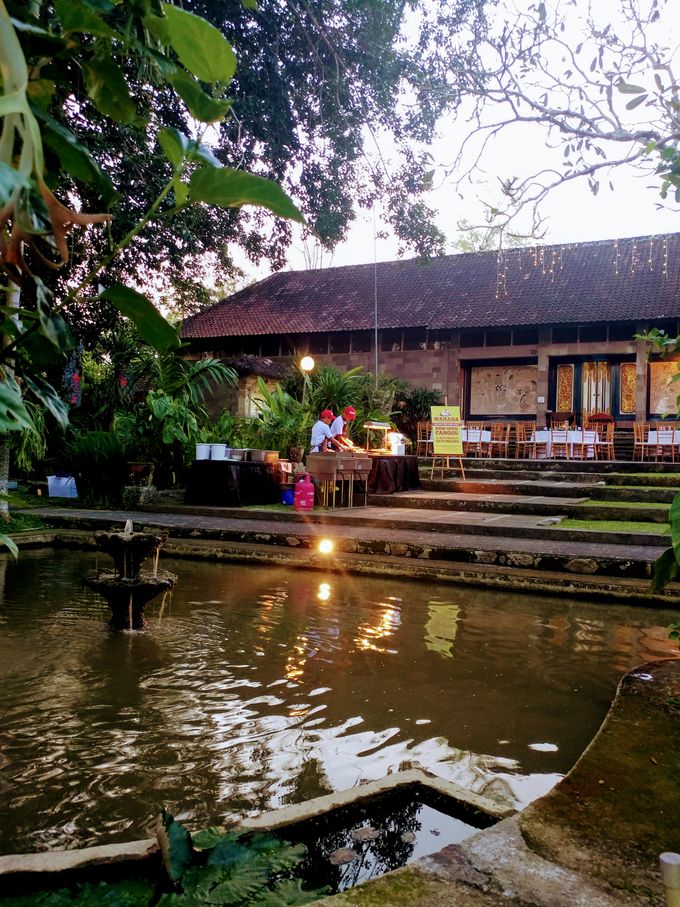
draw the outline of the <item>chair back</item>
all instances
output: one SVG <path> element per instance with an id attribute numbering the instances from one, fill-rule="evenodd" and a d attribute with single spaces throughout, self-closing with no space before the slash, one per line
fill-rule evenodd
<path id="1" fill-rule="evenodd" d="M 558 411 L 550 414 L 549 421 L 549 428 L 558 427 L 567 428 L 575 423 L 576 419 L 576 414 L 572 411 Z"/>
<path id="2" fill-rule="evenodd" d="M 511 426 L 510 423 L 504 422 L 499 423 L 492 423 L 490 429 L 492 442 L 496 442 L 507 443 L 509 439 L 509 435 Z"/>
<path id="3" fill-rule="evenodd" d="M 536 422 L 520 421 L 515 423 L 516 440 L 520 442 L 525 442 L 530 441 L 536 430 Z"/>
<path id="4" fill-rule="evenodd" d="M 417 432 L 416 441 L 429 441 L 432 429 L 432 423 L 429 421 L 418 421 L 416 424 L 416 430 Z"/>

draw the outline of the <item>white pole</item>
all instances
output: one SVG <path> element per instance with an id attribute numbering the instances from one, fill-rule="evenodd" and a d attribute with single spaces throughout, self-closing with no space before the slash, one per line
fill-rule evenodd
<path id="1" fill-rule="evenodd" d="M 680 907 L 680 854 L 671 852 L 661 853 L 659 859 L 662 879 L 665 890 L 666 903 L 666 907 Z"/>

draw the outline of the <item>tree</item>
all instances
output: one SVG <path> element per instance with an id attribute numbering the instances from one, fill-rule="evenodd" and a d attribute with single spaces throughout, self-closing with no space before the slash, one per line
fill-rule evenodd
<path id="1" fill-rule="evenodd" d="M 452 102 L 457 105 L 464 95 L 470 100 L 472 128 L 468 130 L 449 171 L 458 187 L 478 174 L 491 142 L 502 139 L 512 128 L 526 130 L 529 168 L 521 175 L 499 173 L 504 202 L 488 208 L 496 223 L 504 228 L 522 212 L 529 215 L 529 231 L 540 231 L 540 204 L 554 188 L 572 180 L 585 179 L 594 195 L 618 168 L 632 167 L 653 177 L 664 201 L 670 196 L 680 203 L 680 88 L 674 72 L 674 56 L 678 48 L 668 44 L 675 31 L 677 9 L 667 0 L 619 0 L 614 4 L 593 4 L 580 0 L 543 0 L 525 10 L 497 16 L 486 34 L 476 34 L 472 61 L 460 57 L 453 48 L 443 52 L 448 59 Z M 560 153 L 561 163 L 530 167 L 531 160 L 543 161 L 541 149 L 531 150 L 547 134 L 547 147 Z M 530 126 L 540 127 L 542 132 L 531 131 Z"/>

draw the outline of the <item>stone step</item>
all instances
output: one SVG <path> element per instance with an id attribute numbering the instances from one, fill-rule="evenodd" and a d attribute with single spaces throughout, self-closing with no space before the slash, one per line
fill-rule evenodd
<path id="1" fill-rule="evenodd" d="M 520 538 L 510 532 L 504 536 L 490 537 L 480 535 L 472 536 L 457 532 L 435 532 L 428 529 L 395 529 L 361 525 L 334 525 L 306 522 L 274 522 L 253 512 L 250 519 L 232 519 L 199 515 L 104 511 L 74 511 L 63 508 L 40 509 L 40 515 L 53 524 L 65 524 L 67 528 L 90 529 L 122 527 L 126 519 L 133 519 L 135 526 L 166 530 L 176 545 L 196 539 L 218 543 L 238 543 L 282 549 L 318 549 L 319 540 L 329 536 L 334 542 L 336 557 L 351 554 L 412 560 L 455 562 L 483 572 L 486 566 L 528 569 L 575 576 L 594 576 L 649 581 L 653 563 L 667 547 L 667 540 L 659 539 L 658 545 L 637 546 L 623 543 L 604 544 L 599 541 L 575 541 L 558 535 L 548 538 Z"/>
<path id="2" fill-rule="evenodd" d="M 369 505 L 384 506 L 459 511 L 523 514 L 547 516 L 567 516 L 575 519 L 664 523 L 668 522 L 669 508 L 663 506 L 649 507 L 625 506 L 623 502 L 604 502 L 598 505 L 587 503 L 587 499 L 561 498 L 537 495 L 481 495 L 422 490 L 389 495 L 369 495 Z"/>
<path id="3" fill-rule="evenodd" d="M 613 461 L 593 460 L 554 460 L 498 458 L 463 458 L 463 463 L 466 473 L 470 470 L 493 470 L 504 473 L 520 470 L 529 474 L 553 473 L 557 476 L 577 472 L 589 475 L 593 473 L 609 474 L 614 473 L 626 474 L 631 473 L 655 475 L 674 475 L 680 488 L 680 463 L 644 461 L 646 462 L 617 460 Z M 431 471 L 431 458 L 420 458 L 421 470 Z M 452 458 L 452 465 L 457 463 L 456 458 Z"/>
<path id="4" fill-rule="evenodd" d="M 529 480 L 509 478 L 469 479 L 454 478 L 445 480 L 421 478 L 421 486 L 422 490 L 483 495 L 519 495 L 534 494 L 546 497 L 581 498 L 590 498 L 595 500 L 612 501 L 671 503 L 678 491 L 673 488 L 662 488 L 643 486 L 612 485 L 595 476 L 590 482 L 538 480 Z"/>

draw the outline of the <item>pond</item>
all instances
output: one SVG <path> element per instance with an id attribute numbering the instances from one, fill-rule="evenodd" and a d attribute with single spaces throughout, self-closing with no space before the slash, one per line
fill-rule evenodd
<path id="1" fill-rule="evenodd" d="M 411 767 L 421 767 L 485 795 L 501 794 L 519 807 L 545 792 L 571 767 L 601 725 L 622 673 L 641 662 L 678 653 L 664 628 L 677 614 L 666 612 L 386 578 L 361 578 L 259 565 L 248 566 L 163 559 L 162 565 L 180 576 L 171 604 L 147 606 L 147 633 L 113 633 L 107 629 L 108 609 L 95 593 L 82 587 L 82 577 L 95 566 L 96 555 L 86 552 L 24 552 L 18 562 L 0 560 L 0 790 L 0 853 L 91 845 L 146 837 L 161 805 L 190 825 L 203 826 L 301 801 Z"/>

